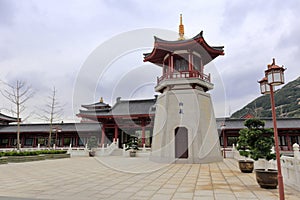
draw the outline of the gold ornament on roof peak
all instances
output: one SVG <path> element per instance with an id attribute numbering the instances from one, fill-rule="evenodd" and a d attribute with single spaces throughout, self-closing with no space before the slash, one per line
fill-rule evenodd
<path id="1" fill-rule="evenodd" d="M 179 36 L 178 40 L 184 40 L 185 39 L 184 36 L 184 26 L 182 22 L 182 14 L 180 14 L 180 19 L 179 32 Z"/>
<path id="2" fill-rule="evenodd" d="M 103 103 L 103 97 L 100 98 L 100 103 Z"/>

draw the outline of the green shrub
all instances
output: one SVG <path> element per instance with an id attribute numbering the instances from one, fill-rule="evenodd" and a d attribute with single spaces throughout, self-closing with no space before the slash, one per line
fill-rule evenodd
<path id="1" fill-rule="evenodd" d="M 39 150 L 40 154 L 64 154 L 68 152 L 65 150 L 40 150 L 40 152 Z"/>
<path id="2" fill-rule="evenodd" d="M 263 158 L 267 160 L 275 159 L 275 155 L 276 154 L 272 153 L 271 149 L 274 144 L 273 131 L 269 129 L 264 128 L 265 122 L 255 118 L 254 119 L 250 119 L 246 120 L 244 124 L 247 128 L 241 129 L 239 132 L 238 143 L 237 150 L 239 151 L 240 155 L 248 157 L 249 155 L 253 160 L 258 160 L 259 158 Z"/>
<path id="3" fill-rule="evenodd" d="M 0 157 L 3 156 L 30 156 L 44 154 L 64 154 L 68 152 L 65 150 L 39 150 L 37 151 L 22 151 L 18 152 L 16 151 L 4 152 L 0 152 Z"/>

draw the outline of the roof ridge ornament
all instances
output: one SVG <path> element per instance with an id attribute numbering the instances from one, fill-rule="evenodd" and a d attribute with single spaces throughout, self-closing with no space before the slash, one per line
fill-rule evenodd
<path id="1" fill-rule="evenodd" d="M 100 98 L 100 103 L 103 103 L 103 97 Z"/>
<path id="2" fill-rule="evenodd" d="M 184 35 L 184 25 L 182 23 L 182 14 L 180 14 L 180 19 L 179 32 L 179 36 L 178 40 L 185 40 Z"/>

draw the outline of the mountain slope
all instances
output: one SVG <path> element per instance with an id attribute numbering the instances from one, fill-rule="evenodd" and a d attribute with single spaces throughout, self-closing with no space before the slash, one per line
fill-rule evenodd
<path id="1" fill-rule="evenodd" d="M 300 117 L 300 76 L 297 79 L 288 83 L 280 89 L 275 91 L 274 95 L 275 101 L 276 112 L 278 117 Z M 244 107 L 231 115 L 232 118 L 241 118 L 247 114 L 251 114 L 256 117 L 272 117 L 271 110 L 270 96 L 268 94 L 266 95 L 260 96 Z"/>

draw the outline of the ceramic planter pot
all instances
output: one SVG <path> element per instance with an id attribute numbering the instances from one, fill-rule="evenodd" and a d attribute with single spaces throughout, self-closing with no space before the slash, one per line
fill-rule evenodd
<path id="1" fill-rule="evenodd" d="M 94 151 L 90 151 L 89 154 L 90 157 L 94 157 L 96 152 Z"/>
<path id="2" fill-rule="evenodd" d="M 254 168 L 254 162 L 249 160 L 239 160 L 239 168 L 241 172 L 246 173 L 252 173 L 252 172 Z"/>
<path id="3" fill-rule="evenodd" d="M 130 151 L 129 154 L 130 152 L 130 157 L 136 157 L 136 151 Z"/>
<path id="4" fill-rule="evenodd" d="M 255 170 L 256 174 L 256 179 L 261 188 L 270 189 L 276 189 L 278 184 L 278 171 L 274 169 L 268 169 L 266 172 L 265 169 L 257 169 Z"/>

